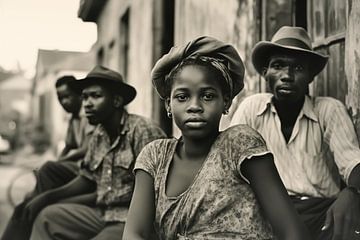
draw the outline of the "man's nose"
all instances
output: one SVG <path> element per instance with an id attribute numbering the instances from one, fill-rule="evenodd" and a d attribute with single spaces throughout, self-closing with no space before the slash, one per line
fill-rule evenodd
<path id="1" fill-rule="evenodd" d="M 88 99 L 84 99 L 83 98 L 82 103 L 84 107 L 85 108 L 91 108 L 93 105 L 92 101 L 90 100 L 92 99 L 86 98 Z"/>
<path id="2" fill-rule="evenodd" d="M 287 67 L 283 67 L 281 73 L 281 81 L 286 82 L 290 82 L 294 81 L 294 72 L 292 67 L 290 66 L 285 66 Z"/>

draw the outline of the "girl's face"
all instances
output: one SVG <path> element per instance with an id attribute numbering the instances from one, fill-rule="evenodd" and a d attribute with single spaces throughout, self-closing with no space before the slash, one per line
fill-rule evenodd
<path id="1" fill-rule="evenodd" d="M 197 139 L 204 138 L 218 133 L 219 122 L 225 109 L 228 109 L 230 104 L 229 97 L 223 95 L 219 81 L 206 72 L 206 67 L 190 65 L 184 67 L 177 75 L 173 82 L 170 95 L 165 102 L 167 110 L 171 111 L 175 122 L 181 131 L 183 136 Z"/>

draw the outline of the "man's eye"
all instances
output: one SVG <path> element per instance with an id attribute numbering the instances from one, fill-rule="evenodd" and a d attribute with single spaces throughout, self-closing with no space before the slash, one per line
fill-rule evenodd
<path id="1" fill-rule="evenodd" d="M 272 68 L 277 69 L 275 70 L 280 70 L 282 67 L 282 65 L 278 63 L 274 63 L 273 65 L 272 63 Z"/>
<path id="2" fill-rule="evenodd" d="M 300 71 L 304 70 L 304 67 L 301 65 L 296 65 L 295 68 L 296 71 Z"/>

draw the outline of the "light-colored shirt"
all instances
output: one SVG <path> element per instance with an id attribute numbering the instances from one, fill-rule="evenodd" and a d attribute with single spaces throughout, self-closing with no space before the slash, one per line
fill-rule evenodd
<path id="1" fill-rule="evenodd" d="M 287 143 L 282 133 L 280 120 L 272 101 L 272 94 L 266 93 L 256 94 L 245 99 L 240 105 L 234 114 L 230 125 L 241 124 L 247 124 L 259 132 L 265 140 L 269 149 L 274 155 L 275 164 L 279 172 L 281 178 L 290 195 L 295 195 L 317 197 L 332 197 L 339 193 L 340 189 L 341 177 L 347 183 L 350 174 L 354 167 L 360 163 L 360 151 L 358 141 L 353 124 L 344 105 L 338 100 L 328 97 L 312 97 L 306 96 L 303 106 L 295 123 L 290 139 Z"/>
<path id="2" fill-rule="evenodd" d="M 97 207 L 106 222 L 121 221 L 126 221 L 128 208 L 132 195 L 134 183 L 134 178 L 132 171 L 136 158 L 144 146 L 148 143 L 154 140 L 166 137 L 161 129 L 150 121 L 138 115 L 128 114 L 125 110 L 119 123 L 121 130 L 120 134 L 113 143 L 110 143 L 110 139 L 103 126 L 99 124 L 96 128 L 90 140 L 88 150 L 85 157 L 84 162 L 80 170 L 80 175 L 84 176 L 91 180 L 95 181 L 97 185 Z"/>
<path id="3" fill-rule="evenodd" d="M 181 140 L 175 139 L 167 139 L 157 140 L 147 145 L 140 154 L 136 162 L 134 171 L 140 169 L 148 173 L 154 180 L 155 204 L 156 208 L 154 224 L 160 240 L 174 240 L 187 239 L 192 240 L 219 239 L 238 239 L 257 240 L 272 239 L 272 234 L 270 226 L 264 218 L 260 207 L 251 188 L 241 173 L 240 167 L 245 159 L 251 160 L 253 156 L 258 156 L 269 154 L 265 142 L 257 132 L 245 125 L 240 125 L 224 131 L 217 137 L 201 167 L 198 171 L 191 184 L 184 192 L 177 196 L 168 196 L 165 191 L 170 165 L 174 158 L 179 157 L 176 153 L 176 147 Z"/>

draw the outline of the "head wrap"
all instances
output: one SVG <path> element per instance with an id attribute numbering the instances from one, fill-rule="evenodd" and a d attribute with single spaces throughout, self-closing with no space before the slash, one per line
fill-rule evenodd
<path id="1" fill-rule="evenodd" d="M 245 69 L 242 61 L 238 53 L 234 47 L 230 45 L 210 37 L 204 36 L 191 41 L 185 45 L 180 47 L 174 47 L 160 59 L 156 63 L 152 71 L 151 76 L 153 84 L 159 95 L 163 100 L 166 96 L 165 89 L 165 79 L 172 69 L 182 62 L 184 59 L 199 57 L 208 61 L 223 74 L 225 80 L 229 86 L 231 98 L 235 97 L 243 88 L 244 84 L 243 81 Z"/>

